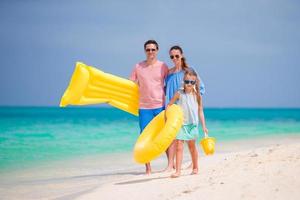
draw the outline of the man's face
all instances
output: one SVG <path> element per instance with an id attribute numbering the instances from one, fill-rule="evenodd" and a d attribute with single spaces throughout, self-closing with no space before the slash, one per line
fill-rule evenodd
<path id="1" fill-rule="evenodd" d="M 157 52 L 158 52 L 157 48 L 155 44 L 147 44 L 145 50 L 146 55 L 147 59 L 155 59 L 157 56 Z"/>

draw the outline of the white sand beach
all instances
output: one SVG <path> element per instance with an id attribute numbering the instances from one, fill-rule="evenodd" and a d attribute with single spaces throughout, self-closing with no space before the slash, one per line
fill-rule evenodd
<path id="1" fill-rule="evenodd" d="M 170 173 L 155 173 L 149 176 L 145 175 L 137 175 L 133 178 L 115 181 L 104 185 L 94 190 L 80 196 L 76 199 L 82 200 L 105 199 L 129 199 L 133 200 L 142 199 L 156 200 L 167 199 L 198 199 L 277 199 L 300 199 L 300 143 L 299 136 L 291 139 L 275 138 L 274 140 L 270 139 L 266 146 L 253 148 L 232 153 L 227 153 L 217 154 L 208 157 L 201 156 L 199 161 L 200 165 L 199 175 L 189 175 L 190 170 L 184 170 L 181 177 L 174 179 L 170 178 Z"/>
<path id="2" fill-rule="evenodd" d="M 224 142 L 217 142 L 216 153 L 212 156 L 204 156 L 200 147 L 199 164 L 199 174 L 190 176 L 190 170 L 184 169 L 181 177 L 173 179 L 169 177 L 171 173 L 164 173 L 160 172 L 166 165 L 166 158 L 164 154 L 152 163 L 154 173 L 149 176 L 144 174 L 144 166 L 134 163 L 131 153 L 116 157 L 93 157 L 69 161 L 58 162 L 54 164 L 2 175 L 0 181 L 0 199 L 50 199 L 63 200 L 76 199 L 80 200 L 107 199 L 127 199 L 134 200 L 147 199 L 151 200 L 160 199 L 247 199 L 300 199 L 300 137 L 298 133 L 293 136 L 283 137 L 272 137 Z M 183 169 L 189 165 L 189 155 L 185 151 Z"/>

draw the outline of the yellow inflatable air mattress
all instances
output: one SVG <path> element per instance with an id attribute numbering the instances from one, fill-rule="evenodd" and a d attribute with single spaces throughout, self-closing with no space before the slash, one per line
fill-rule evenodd
<path id="1" fill-rule="evenodd" d="M 85 65 L 85 64 L 77 61 L 75 69 L 68 87 L 65 92 L 61 99 L 60 106 L 64 107 L 68 105 L 83 105 L 103 103 L 107 103 L 117 108 L 125 111 L 137 116 L 138 114 L 138 102 L 139 96 L 138 89 L 138 85 L 132 81 L 111 74 L 105 73 L 93 67 Z"/>

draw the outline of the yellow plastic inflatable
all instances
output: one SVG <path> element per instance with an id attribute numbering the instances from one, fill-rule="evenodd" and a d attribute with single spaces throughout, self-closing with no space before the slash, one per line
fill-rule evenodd
<path id="1" fill-rule="evenodd" d="M 142 133 L 139 137 L 135 145 L 134 150 L 134 158 L 136 162 L 141 163 L 147 163 L 157 157 L 167 149 L 176 136 L 183 123 L 183 114 L 181 108 L 177 105 L 174 104 L 167 109 L 166 114 L 167 119 L 165 123 L 165 111 L 163 111 L 154 118 L 146 127 Z"/>
<path id="2" fill-rule="evenodd" d="M 77 62 L 75 69 L 68 87 L 65 92 L 61 99 L 60 106 L 64 107 L 68 105 L 82 105 L 103 103 L 107 103 L 117 108 L 125 111 L 137 116 L 138 114 L 138 100 L 139 96 L 138 89 L 138 85 L 132 81 L 110 74 L 102 72 L 102 71 L 90 66 L 88 66 L 81 62 Z"/>
<path id="3" fill-rule="evenodd" d="M 215 150 L 215 138 L 209 137 L 205 137 L 207 138 L 202 139 L 200 143 L 203 149 L 203 150 L 206 155 L 210 155 L 214 154 Z"/>

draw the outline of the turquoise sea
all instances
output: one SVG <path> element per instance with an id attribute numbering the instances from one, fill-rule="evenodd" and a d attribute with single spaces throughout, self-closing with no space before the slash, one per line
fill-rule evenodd
<path id="1" fill-rule="evenodd" d="M 49 107 L 0 107 L 0 171 L 30 167 L 45 162 L 76 158 L 80 156 L 94 156 L 122 152 L 131 152 L 139 133 L 138 118 L 125 112 L 113 108 L 103 107 L 69 107 L 65 108 Z M 209 135 L 217 138 L 217 141 L 226 141 L 276 135 L 300 135 L 300 109 L 222 109 L 206 108 L 205 113 L 207 126 L 209 130 Z"/>

